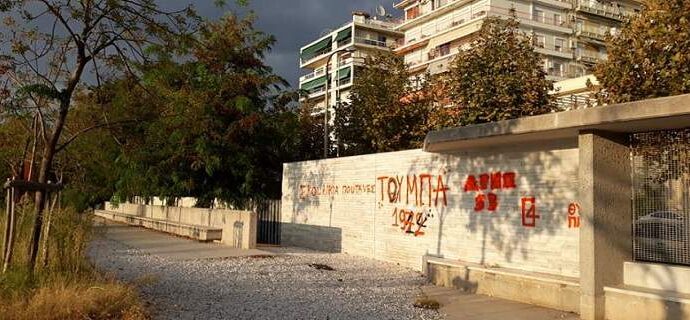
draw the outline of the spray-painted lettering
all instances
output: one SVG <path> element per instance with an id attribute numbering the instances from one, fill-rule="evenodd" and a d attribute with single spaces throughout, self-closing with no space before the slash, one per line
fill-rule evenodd
<path id="1" fill-rule="evenodd" d="M 402 203 L 404 193 L 404 203 L 419 206 L 434 206 L 436 207 L 448 205 L 448 196 L 447 194 L 450 190 L 442 175 L 418 174 L 420 175 L 392 176 L 381 176 L 377 178 L 379 190 L 379 197 L 382 202 L 387 201 L 390 203 Z"/>
<path id="2" fill-rule="evenodd" d="M 475 204 L 474 209 L 477 213 L 486 210 L 490 212 L 495 212 L 499 206 L 499 197 L 494 191 L 498 190 L 515 189 L 516 185 L 515 180 L 516 174 L 512 172 L 508 172 L 504 173 L 500 172 L 495 172 L 491 173 L 483 173 L 477 176 L 473 175 L 469 175 L 465 181 L 464 186 L 464 192 L 475 192 L 479 193 L 475 197 Z"/>
<path id="3" fill-rule="evenodd" d="M 535 197 L 525 197 L 521 199 L 522 223 L 523 227 L 532 227 L 530 228 L 536 227 L 537 220 L 541 218 L 538 214 L 536 201 Z"/>
<path id="4" fill-rule="evenodd" d="M 574 202 L 569 204 L 568 209 L 568 227 L 571 228 L 579 228 L 581 219 L 580 216 L 580 205 Z"/>
<path id="5" fill-rule="evenodd" d="M 433 215 L 430 209 L 425 211 L 417 211 L 395 208 L 392 215 L 393 221 L 394 219 L 392 226 L 399 227 L 406 234 L 411 234 L 416 237 L 423 236 L 425 233 L 424 228 L 427 228 L 426 223 L 429 218 L 433 218 Z"/>

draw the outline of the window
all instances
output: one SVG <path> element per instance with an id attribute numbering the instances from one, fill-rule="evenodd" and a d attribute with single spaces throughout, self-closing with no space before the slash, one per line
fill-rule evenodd
<path id="1" fill-rule="evenodd" d="M 551 75 L 556 76 L 562 76 L 563 72 L 563 64 L 559 62 L 553 62 L 552 66 Z"/>
<path id="2" fill-rule="evenodd" d="M 406 11 L 406 19 L 409 20 L 417 18 L 420 14 L 420 10 L 419 6 L 416 6 L 411 8 Z"/>
<path id="3" fill-rule="evenodd" d="M 534 9 L 533 14 L 533 20 L 539 22 L 544 22 L 544 16 L 545 18 L 544 11 L 536 9 Z"/>
<path id="4" fill-rule="evenodd" d="M 441 56 L 445 56 L 450 54 L 450 49 L 451 47 L 450 42 L 448 43 L 446 43 L 439 46 L 439 55 Z"/>
<path id="5" fill-rule="evenodd" d="M 563 23 L 562 17 L 561 14 L 554 14 L 553 17 L 553 21 L 554 25 L 562 25 Z"/>
<path id="6" fill-rule="evenodd" d="M 387 37 L 383 35 L 378 35 L 378 38 L 379 46 L 386 46 L 387 42 Z"/>
<path id="7" fill-rule="evenodd" d="M 563 39 L 557 38 L 556 37 L 555 42 L 554 50 L 559 52 L 563 52 L 564 44 L 565 44 L 565 40 Z"/>

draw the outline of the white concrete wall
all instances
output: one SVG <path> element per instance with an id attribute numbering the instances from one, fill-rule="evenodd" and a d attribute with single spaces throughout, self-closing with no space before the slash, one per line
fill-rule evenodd
<path id="1" fill-rule="evenodd" d="M 421 269 L 423 255 L 428 254 L 492 266 L 506 267 L 573 277 L 578 276 L 578 229 L 568 225 L 569 206 L 577 201 L 578 150 L 570 144 L 529 151 L 517 146 L 514 150 L 492 150 L 454 155 L 432 154 L 417 150 L 336 159 L 285 164 L 283 179 L 282 216 L 282 240 L 284 245 L 299 245 L 371 257 Z M 465 192 L 464 187 L 470 175 L 480 179 L 479 174 L 514 173 L 515 187 Z M 535 227 L 523 226 L 521 199 L 535 197 L 537 214 Z M 487 209 L 475 211 L 476 197 L 483 194 L 488 199 L 490 191 L 497 197 L 498 205 L 493 213 Z M 400 209 L 414 213 L 408 234 L 404 223 L 407 213 L 400 214 Z M 402 184 L 398 198 L 395 185 Z"/>
<path id="2" fill-rule="evenodd" d="M 170 222 L 174 222 L 187 225 L 218 228 L 223 229 L 222 243 L 230 246 L 248 249 L 256 247 L 256 237 L 258 222 L 258 214 L 254 212 L 248 211 L 221 209 L 196 208 L 147 205 L 127 203 L 121 203 L 114 205 L 109 202 L 105 202 L 105 211 L 110 211 L 124 214 Z"/>

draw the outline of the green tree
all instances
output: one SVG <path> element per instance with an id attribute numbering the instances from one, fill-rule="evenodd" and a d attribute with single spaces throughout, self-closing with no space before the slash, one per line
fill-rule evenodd
<path id="1" fill-rule="evenodd" d="M 598 95 L 606 103 L 619 103 L 664 96 L 690 93 L 690 0 L 648 0 L 645 9 L 625 23 L 619 34 L 607 38 L 608 60 L 596 66 L 594 73 L 601 84 L 603 91 Z"/>
<path id="2" fill-rule="evenodd" d="M 490 17 L 485 20 L 477 37 L 469 49 L 460 51 L 451 66 L 446 85 L 452 105 L 451 107 L 439 106 L 435 113 L 438 121 L 433 125 L 440 127 L 451 125 L 464 125 L 497 121 L 552 112 L 555 107 L 549 92 L 553 87 L 552 82 L 546 79 L 546 74 L 542 67 L 544 58 L 534 51 L 530 38 L 522 33 L 519 28 L 519 21 L 513 17 L 506 19 Z"/>
<path id="3" fill-rule="evenodd" d="M 337 108 L 335 118 L 335 128 L 341 155 L 352 155 L 376 152 L 384 152 L 418 148 L 423 142 L 426 132 L 427 118 L 431 104 L 431 100 L 423 94 L 428 91 L 428 82 L 424 81 L 423 77 L 411 78 L 402 57 L 389 53 L 384 53 L 368 57 L 363 68 L 359 69 L 350 93 L 350 103 L 341 105 Z"/>
<path id="4" fill-rule="evenodd" d="M 79 1 L 57 0 L 2 0 L 0 4 L 0 10 L 7 13 L 1 38 L 5 42 L 2 47 L 9 49 L 2 57 L 0 72 L 8 86 L 3 90 L 19 101 L 10 108 L 3 108 L 2 112 L 10 111 L 24 115 L 31 114 L 25 119 L 36 122 L 40 133 L 35 135 L 35 145 L 40 145 L 36 181 L 43 184 L 54 178 L 53 164 L 57 154 L 75 139 L 62 136 L 72 134 L 66 125 L 74 97 L 84 83 L 85 74 L 91 71 L 98 84 L 105 76 L 114 72 L 131 71 L 132 62 L 147 60 L 146 47 L 153 43 L 185 44 L 189 32 L 193 31 L 199 18 L 190 6 L 177 11 L 167 11 L 158 7 L 155 1 L 149 0 Z M 35 260 L 42 228 L 44 197 L 40 190 L 35 197 L 36 215 L 32 235 L 32 245 L 29 253 L 32 268 Z"/>
<path id="5" fill-rule="evenodd" d="M 236 204 L 248 198 L 279 197 L 283 162 L 293 159 L 297 121 L 293 112 L 288 108 L 290 97 L 278 94 L 284 83 L 263 61 L 264 54 L 271 48 L 275 38 L 254 30 L 252 17 L 244 18 L 228 15 L 219 22 L 203 24 L 187 56 L 170 56 L 166 47 L 151 49 L 160 56 L 157 62 L 140 66 L 144 81 L 142 88 L 134 88 L 125 78 L 112 84 L 112 90 L 104 91 L 105 102 L 121 110 L 115 112 L 123 117 L 131 113 L 140 113 L 139 117 L 147 120 L 127 126 L 127 130 L 120 133 L 124 152 L 117 158 L 119 179 L 116 183 L 118 195 L 124 199 L 134 196 L 195 197 L 200 200 L 199 205 L 209 205 L 215 198 Z M 149 111 L 137 111 L 144 104 Z"/>

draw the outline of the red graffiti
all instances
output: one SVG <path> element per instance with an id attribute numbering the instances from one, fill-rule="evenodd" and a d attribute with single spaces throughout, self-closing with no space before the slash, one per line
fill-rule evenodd
<path id="1" fill-rule="evenodd" d="M 431 211 L 427 212 L 415 212 L 411 210 L 400 209 L 396 208 L 393 212 L 392 216 L 394 220 L 393 227 L 399 227 L 405 234 L 413 234 L 416 238 L 425 234 L 422 228 L 426 228 L 426 223 L 429 217 L 433 217 Z"/>
<path id="2" fill-rule="evenodd" d="M 448 201 L 447 194 L 450 189 L 444 181 L 443 175 L 434 176 L 429 174 L 420 174 L 418 175 L 396 176 L 395 177 L 383 176 L 377 178 L 379 187 L 380 201 L 388 200 L 389 203 L 402 203 L 403 199 L 402 195 L 405 194 L 405 204 L 413 204 L 416 206 L 448 206 Z"/>
<path id="3" fill-rule="evenodd" d="M 536 227 L 536 221 L 541 218 L 537 213 L 537 208 L 536 199 L 533 197 L 526 197 L 521 199 L 522 219 L 522 225 L 526 227 Z"/>
<path id="4" fill-rule="evenodd" d="M 580 205 L 576 203 L 570 203 L 568 209 L 568 227 L 571 228 L 579 228 L 581 219 L 580 216 Z"/>
<path id="5" fill-rule="evenodd" d="M 493 212 L 497 211 L 498 205 L 498 196 L 492 192 L 487 195 L 479 194 L 475 197 L 475 204 L 474 211 L 480 212 L 486 209 L 487 210 Z M 487 204 L 488 201 L 488 206 Z"/>
<path id="6" fill-rule="evenodd" d="M 326 184 L 321 186 L 317 186 L 305 184 L 299 186 L 299 198 L 304 199 L 312 197 L 317 197 L 325 195 L 328 196 L 333 196 L 341 194 L 356 194 L 375 193 L 376 186 L 373 184 L 364 184 L 342 185 Z"/>
<path id="7" fill-rule="evenodd" d="M 505 189 L 513 189 L 517 188 L 515 180 L 516 180 L 516 173 L 510 172 L 503 174 L 503 184 L 502 188 Z"/>
<path id="8" fill-rule="evenodd" d="M 501 172 L 495 172 L 493 173 L 484 173 L 479 175 L 479 179 L 474 175 L 469 175 L 464 185 L 464 192 L 480 192 L 475 197 L 475 205 L 474 210 L 478 212 L 486 210 L 494 213 L 498 208 L 499 204 L 499 199 L 497 194 L 492 191 L 499 190 L 512 189 L 516 188 L 515 180 L 516 174 L 512 172 L 503 173 Z M 491 191 L 487 194 L 483 193 L 483 191 Z"/>

